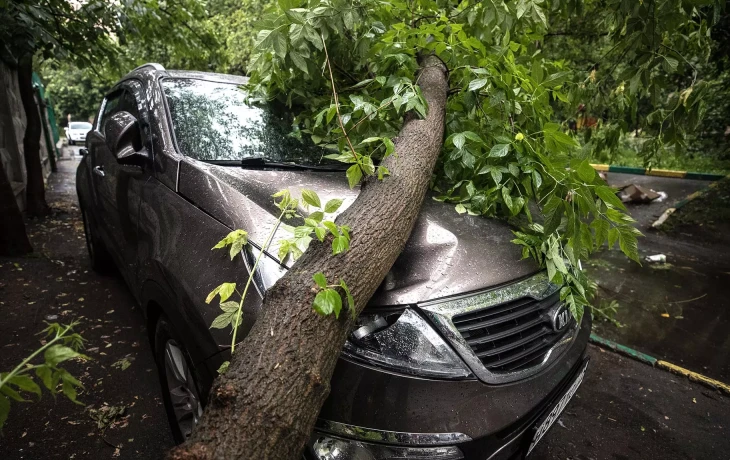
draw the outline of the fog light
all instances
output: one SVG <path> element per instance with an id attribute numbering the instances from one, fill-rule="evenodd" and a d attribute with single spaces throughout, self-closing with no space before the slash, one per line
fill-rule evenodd
<path id="1" fill-rule="evenodd" d="M 375 444 L 320 435 L 313 438 L 312 450 L 317 460 L 400 460 L 404 459 L 413 460 L 456 460 L 464 458 L 460 450 L 453 446 L 427 447 L 410 447 Z"/>

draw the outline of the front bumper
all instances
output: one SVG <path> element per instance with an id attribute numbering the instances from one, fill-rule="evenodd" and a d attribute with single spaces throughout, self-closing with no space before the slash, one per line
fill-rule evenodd
<path id="1" fill-rule="evenodd" d="M 508 384 L 492 385 L 476 380 L 449 381 L 421 379 L 394 374 L 341 359 L 335 371 L 332 392 L 320 414 L 320 420 L 305 457 L 318 460 L 311 447 L 323 437 L 369 443 L 380 446 L 405 446 L 426 448 L 443 447 L 456 447 L 465 459 L 484 460 L 499 460 L 519 458 L 525 454 L 533 435 L 535 424 L 555 406 L 584 364 L 586 348 L 591 327 L 590 315 L 585 315 L 579 331 L 569 348 L 551 365 L 532 377 Z M 449 454 L 435 450 L 432 457 L 424 456 L 412 458 L 450 459 Z M 428 436 L 450 436 L 464 436 L 449 443 L 446 437 L 428 441 Z M 398 434 L 406 435 L 417 434 L 410 442 L 399 439 Z M 348 432 L 331 428 L 337 424 L 354 428 Z M 392 433 L 390 438 L 374 435 L 378 433 Z M 377 456 L 365 457 L 360 458 L 379 460 Z M 328 426 L 327 420 L 338 422 Z M 337 456 L 325 457 L 340 460 Z"/>
<path id="2" fill-rule="evenodd" d="M 581 377 L 589 360 L 585 355 L 574 367 L 557 388 L 537 407 L 523 418 L 501 432 L 474 440 L 461 433 L 420 434 L 416 433 L 395 433 L 349 426 L 320 420 L 305 451 L 304 458 L 308 460 L 380 460 L 410 458 L 434 460 L 512 460 L 524 458 L 535 435 L 537 425 L 555 413 L 557 417 L 565 406 L 557 407 L 561 402 L 565 402 L 567 394 L 581 383 L 576 381 Z"/>

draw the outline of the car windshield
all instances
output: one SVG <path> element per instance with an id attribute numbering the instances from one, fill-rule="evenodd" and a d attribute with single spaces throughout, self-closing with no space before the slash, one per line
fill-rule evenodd
<path id="1" fill-rule="evenodd" d="M 184 155 L 204 161 L 234 161 L 259 157 L 274 162 L 282 162 L 313 166 L 332 163 L 332 161 L 322 157 L 329 151 L 315 145 L 307 136 L 293 136 L 292 114 L 266 106 L 253 105 L 247 102 L 246 93 L 236 84 L 189 78 L 167 78 L 162 80 L 162 85 L 167 101 L 178 148 Z"/>
<path id="2" fill-rule="evenodd" d="M 90 130 L 92 129 L 92 125 L 90 123 L 84 122 L 74 122 L 70 123 L 70 129 L 81 130 Z"/>

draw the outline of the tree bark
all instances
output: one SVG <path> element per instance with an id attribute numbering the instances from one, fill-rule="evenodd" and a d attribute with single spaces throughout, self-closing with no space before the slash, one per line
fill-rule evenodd
<path id="1" fill-rule="evenodd" d="M 227 372 L 215 380 L 202 420 L 187 443 L 171 451 L 168 459 L 298 459 L 312 431 L 319 412 L 330 390 L 330 381 L 337 360 L 354 321 L 346 310 L 337 321 L 332 315 L 323 317 L 313 312 L 312 303 L 317 291 L 312 276 L 321 270 L 331 283 L 343 278 L 351 289 L 358 315 L 380 284 L 407 242 L 420 210 L 443 140 L 448 83 L 446 66 L 435 55 L 421 59 L 418 83 L 428 104 L 428 116 L 422 120 L 407 116 L 399 135 L 395 140 L 396 154 L 383 161 L 392 174 L 381 182 L 371 177 L 366 180 L 356 201 L 338 217 L 337 223 L 351 227 L 351 250 L 336 256 L 332 256 L 330 240 L 320 243 L 316 240 L 283 278 L 266 293 L 261 312 L 251 331 L 233 357 Z"/>
<path id="2" fill-rule="evenodd" d="M 42 129 L 40 116 L 34 95 L 35 93 L 32 82 L 32 54 L 27 54 L 19 59 L 18 73 L 19 90 L 27 121 L 25 134 L 23 142 L 25 163 L 27 175 L 26 192 L 26 211 L 29 216 L 37 217 L 49 214 L 50 210 L 45 199 L 45 187 L 40 156 L 40 138 Z"/>
<path id="3" fill-rule="evenodd" d="M 12 187 L 4 168 L 4 164 L 0 160 L 0 216 L 3 216 L 0 220 L 0 255 L 7 256 L 11 256 L 20 255 L 32 252 L 32 247 L 28 239 L 26 232 L 22 214 L 18 207 Z"/>

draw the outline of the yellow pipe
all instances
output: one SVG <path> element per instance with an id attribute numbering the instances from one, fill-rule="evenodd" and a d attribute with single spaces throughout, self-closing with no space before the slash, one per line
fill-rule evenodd
<path id="1" fill-rule="evenodd" d="M 665 361 L 660 360 L 655 364 L 659 367 L 676 374 L 688 377 L 690 381 L 700 383 L 708 386 L 717 388 L 725 394 L 730 394 L 730 385 L 724 383 L 705 376 Z"/>

